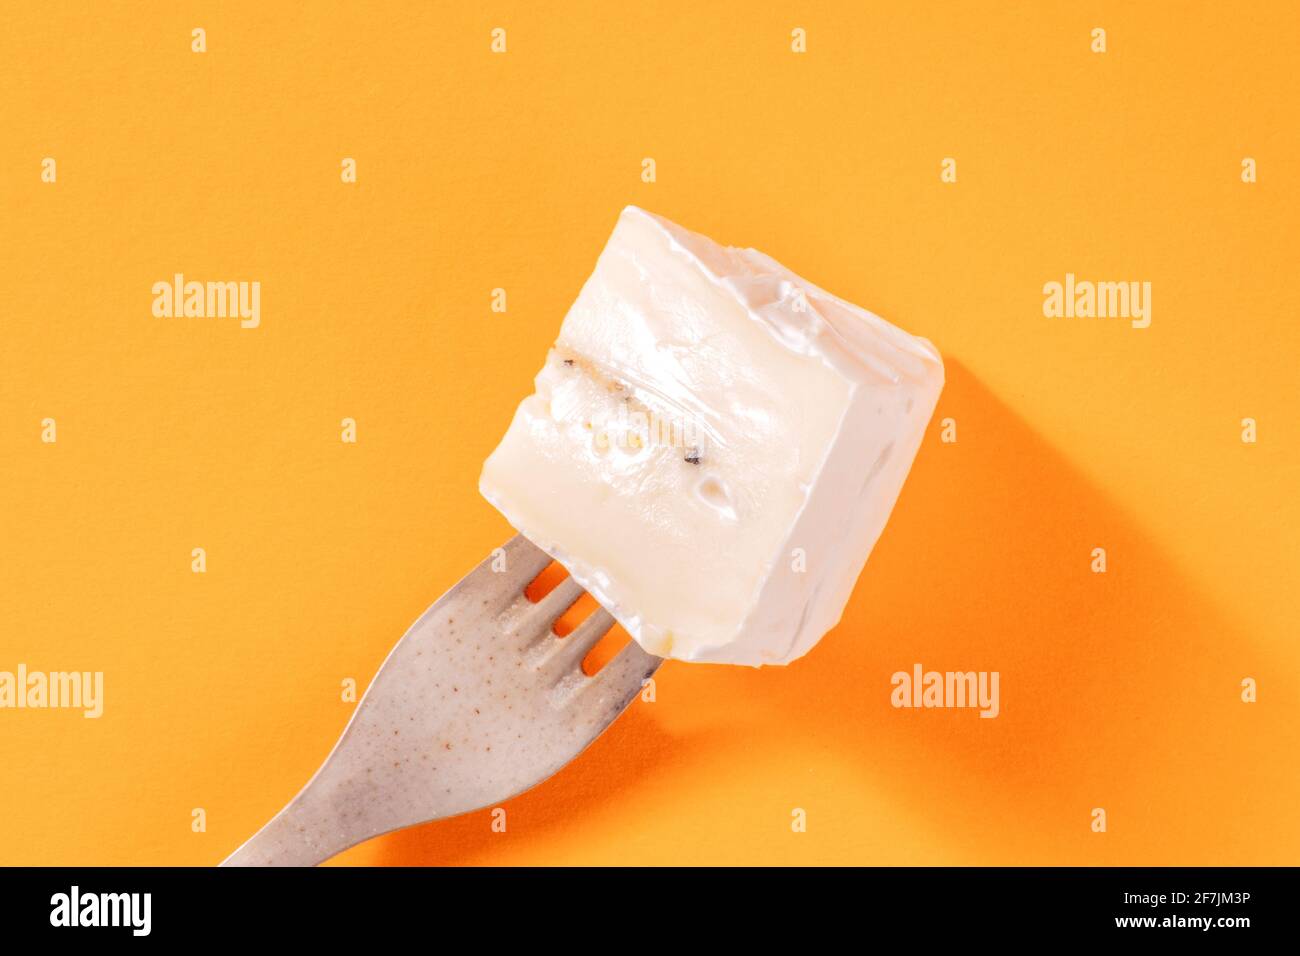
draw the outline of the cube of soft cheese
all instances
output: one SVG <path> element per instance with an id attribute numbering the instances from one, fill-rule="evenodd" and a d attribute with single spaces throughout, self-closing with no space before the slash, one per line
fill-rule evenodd
<path id="1" fill-rule="evenodd" d="M 837 621 L 900 492 L 943 386 L 943 364 L 934 346 L 808 283 L 755 249 L 728 248 L 635 207 L 627 207 L 567 317 L 530 396 L 522 401 L 502 442 L 485 462 L 479 489 L 513 526 L 560 562 L 651 654 L 688 660 L 758 665 L 788 662 L 806 653 Z"/>

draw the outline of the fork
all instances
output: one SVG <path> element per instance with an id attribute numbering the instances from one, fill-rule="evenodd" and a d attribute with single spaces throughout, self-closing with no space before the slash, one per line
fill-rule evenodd
<path id="1" fill-rule="evenodd" d="M 582 660 L 615 621 L 601 606 L 564 638 L 555 636 L 552 625 L 584 592 L 569 576 L 535 604 L 523 590 L 552 561 L 549 555 L 518 534 L 481 563 L 419 617 L 386 658 L 331 753 L 301 792 L 221 866 L 313 866 L 364 840 L 393 830 L 494 805 L 538 784 L 572 761 L 624 710 L 663 661 L 631 642 L 593 677 L 582 672 Z"/>

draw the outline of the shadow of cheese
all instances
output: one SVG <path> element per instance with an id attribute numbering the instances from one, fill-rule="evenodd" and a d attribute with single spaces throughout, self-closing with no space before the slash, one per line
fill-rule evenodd
<path id="1" fill-rule="evenodd" d="M 1245 780 L 1270 754 L 1250 750 L 1257 710 L 1240 703 L 1240 678 L 1263 667 L 1256 647 L 1227 623 L 1141 530 L 1140 521 L 1116 505 L 957 362 L 949 362 L 947 387 L 900 501 L 837 628 L 800 662 L 754 676 L 734 670 L 711 676 L 714 694 L 736 701 L 757 697 L 782 716 L 754 746 L 785 746 L 792 755 L 821 746 L 854 762 L 878 800 L 922 821 L 950 862 L 1019 864 L 1210 863 L 1239 859 L 1250 828 L 1251 798 Z M 891 704 L 891 676 L 919 663 L 928 671 L 999 671 L 1001 713 L 982 720 L 974 710 L 896 709 Z M 1092 808 L 1106 809 L 1109 829 L 1103 837 L 1090 829 Z M 892 846 L 887 862 L 931 862 Z M 939 441 L 945 418 L 956 420 L 957 442 Z M 1107 572 L 1092 572 L 1092 551 L 1106 548 Z M 879 862 L 865 847 L 860 863 Z"/>
<path id="2" fill-rule="evenodd" d="M 906 488 L 838 626 L 809 655 L 786 668 L 738 668 L 670 663 L 659 672 L 660 702 L 638 703 L 579 759 L 547 783 L 507 803 L 514 841 L 583 833 L 580 820 L 648 780 L 681 775 L 678 804 L 663 809 L 677 816 L 682 840 L 696 839 L 710 863 L 753 862 L 762 838 L 743 857 L 733 850 L 751 821 L 738 785 L 735 821 L 692 820 L 691 785 L 739 774 L 760 754 L 773 805 L 806 784 L 812 753 L 852 770 L 853 788 L 821 794 L 821 812 L 841 829 L 838 862 L 874 863 L 1157 864 L 1244 862 L 1251 803 L 1241 777 L 1269 755 L 1251 751 L 1253 709 L 1239 702 L 1239 679 L 1262 666 L 1255 649 L 1226 623 L 1128 515 L 959 364 L 949 361 L 947 386 Z M 891 705 L 891 675 L 919 663 L 928 670 L 999 671 L 1001 714 L 982 720 L 975 710 L 897 709 Z M 381 862 L 398 865 L 492 862 L 493 839 L 486 811 L 382 837 Z M 925 835 L 924 852 L 890 836 L 892 816 Z M 1089 829 L 1094 806 L 1107 809 L 1109 828 L 1104 836 Z M 941 422 L 956 420 L 957 442 L 940 442 Z M 1107 573 L 1090 569 L 1096 546 L 1107 551 Z M 709 833 L 727 825 L 737 829 L 711 845 Z M 675 708 L 669 734 L 661 707 Z"/>

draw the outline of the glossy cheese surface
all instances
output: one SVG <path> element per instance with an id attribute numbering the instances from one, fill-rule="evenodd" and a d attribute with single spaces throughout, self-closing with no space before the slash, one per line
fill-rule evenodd
<path id="1" fill-rule="evenodd" d="M 785 663 L 807 652 L 838 620 L 857 578 L 894 505 L 943 385 L 943 366 L 934 346 L 812 285 L 755 250 L 727 248 L 635 207 L 627 208 L 569 313 L 535 383 L 535 392 L 520 403 L 506 436 L 484 464 L 480 490 L 516 528 L 560 561 L 650 653 L 689 660 L 748 664 Z"/>

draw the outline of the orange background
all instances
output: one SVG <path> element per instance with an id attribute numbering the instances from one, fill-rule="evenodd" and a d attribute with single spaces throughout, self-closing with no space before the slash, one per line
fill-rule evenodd
<path id="1" fill-rule="evenodd" d="M 9 5 L 0 37 L 0 199 L 5 247 L 0 296 L 0 666 L 105 671 L 105 714 L 0 710 L 0 864 L 213 864 L 235 849 L 306 782 L 351 715 L 339 682 L 367 680 L 410 621 L 511 531 L 475 491 L 480 463 L 499 438 L 624 204 L 634 202 L 724 242 L 759 247 L 817 283 L 935 341 L 950 380 L 907 487 L 838 628 L 789 669 L 666 664 L 654 703 L 640 702 L 568 770 L 508 805 L 508 832 L 492 833 L 487 811 L 379 838 L 339 858 L 353 864 L 497 863 L 1296 864 L 1300 850 L 1300 614 L 1297 213 L 1300 20 L 1292 4 L 805 4 L 778 13 L 761 4 L 315 4 Z M 928 668 L 1000 670 L 1002 715 L 891 709 L 889 675 L 919 661 Z M 262 282 L 262 325 L 152 317 L 150 285 L 173 275 Z M 1065 275 L 1152 282 L 1153 324 L 1043 318 L 1041 286 Z M 957 419 L 958 443 L 938 442 L 941 418 Z M 1089 572 L 1095 546 L 1108 548 L 1110 572 Z M 208 573 L 190 573 L 191 548 L 207 548 Z M 508 29 L 508 53 L 488 51 L 494 26 Z M 939 182 L 942 157 L 958 160 L 958 183 Z M 341 418 L 358 420 L 359 443 L 340 442 Z M 340 182 L 341 158 L 357 158 L 359 182 Z M 1109 832 L 1090 832 L 1091 808 L 1107 808 Z M 1258 159 L 1259 183 L 1241 182 L 1242 157 Z M 508 289 L 509 312 L 489 311 L 492 288 Z M 808 30 L 808 53 L 789 52 L 793 27 Z M 58 444 L 40 443 L 44 417 L 58 420 Z M 1258 419 L 1258 444 L 1239 440 L 1245 416 Z M 1108 30 L 1108 53 L 1089 51 L 1095 26 Z M 190 52 L 193 27 L 206 28 L 208 53 Z M 1238 698 L 1246 676 L 1258 680 L 1258 704 Z M 45 156 L 57 159 L 58 182 L 39 181 Z M 792 808 L 807 810 L 808 832 L 791 833 Z M 640 182 L 645 156 L 657 159 L 658 182 Z M 190 831 L 194 807 L 207 810 L 207 832 Z"/>

